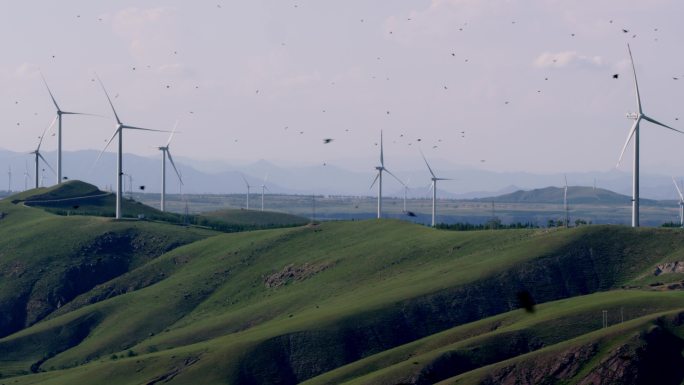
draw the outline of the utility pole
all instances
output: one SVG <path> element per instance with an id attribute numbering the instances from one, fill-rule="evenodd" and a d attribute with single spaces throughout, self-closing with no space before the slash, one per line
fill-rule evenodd
<path id="1" fill-rule="evenodd" d="M 8 168 L 8 192 L 11 192 L 12 190 L 12 176 L 11 165 L 9 165 Z"/>
<path id="2" fill-rule="evenodd" d="M 312 194 L 312 224 L 315 224 L 316 205 L 315 195 L 316 194 Z"/>

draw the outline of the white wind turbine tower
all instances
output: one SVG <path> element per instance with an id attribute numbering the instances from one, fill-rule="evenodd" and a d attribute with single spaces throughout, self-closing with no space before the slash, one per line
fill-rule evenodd
<path id="1" fill-rule="evenodd" d="M 568 190 L 567 177 L 568 176 L 564 175 L 565 182 L 564 191 L 564 202 L 565 222 L 565 228 L 569 227 L 569 216 L 568 205 L 567 194 Z"/>
<path id="2" fill-rule="evenodd" d="M 263 182 L 261 186 L 260 186 L 262 190 L 261 197 L 261 210 L 263 213 L 264 209 L 264 201 L 265 191 L 268 190 L 270 191 L 266 185 L 267 177 L 268 179 L 268 173 L 265 177 Z"/>
<path id="3" fill-rule="evenodd" d="M 673 176 L 672 179 L 677 191 L 680 198 L 679 204 L 680 218 L 680 227 L 684 228 L 684 194 L 675 180 Z"/>
<path id="4" fill-rule="evenodd" d="M 113 134 L 100 154 L 96 163 L 100 158 L 111 142 L 118 136 L 117 168 L 116 177 L 117 184 L 116 199 L 116 219 L 121 219 L 122 215 L 121 207 L 122 197 L 122 178 L 123 174 L 122 167 L 123 145 L 122 136 L 124 129 L 127 129 L 160 132 L 167 132 L 167 131 L 148 129 L 123 124 L 118 116 L 111 100 L 100 78 L 96 75 L 112 110 L 116 121 L 116 128 Z"/>
<path id="5" fill-rule="evenodd" d="M 12 182 L 12 178 L 11 163 L 8 167 L 8 192 L 9 194 L 12 190 L 11 191 Z"/>
<path id="6" fill-rule="evenodd" d="M 165 210 L 165 205 L 166 183 L 166 159 L 168 158 L 179 180 L 181 186 L 184 185 L 180 174 L 173 160 L 169 147 L 174 135 L 175 134 L 178 122 L 176 122 L 173 129 L 171 134 L 165 146 L 158 147 L 159 150 L 162 151 L 162 175 L 161 202 L 160 207 L 162 212 L 166 211 Z"/>
<path id="7" fill-rule="evenodd" d="M 652 123 L 669 129 L 684 134 L 684 132 L 678 130 L 659 122 L 652 118 L 646 115 L 643 111 L 634 63 L 630 47 L 628 43 L 628 49 L 633 70 L 636 99 L 638 108 L 638 112 L 634 114 L 628 114 L 628 118 L 636 120 L 629 132 L 627 139 L 623 147 L 616 168 L 620 165 L 623 156 L 628 145 L 634 136 L 633 182 L 632 215 L 632 227 L 639 227 L 639 131 L 640 123 L 642 119 Z"/>
<path id="8" fill-rule="evenodd" d="M 409 187 L 410 182 L 410 178 L 409 178 L 404 186 L 403 205 L 403 212 L 406 213 L 407 213 L 407 198 Z"/>
<path id="9" fill-rule="evenodd" d="M 58 121 L 57 138 L 57 174 L 56 172 L 57 180 L 57 184 L 62 183 L 62 121 L 62 115 L 77 115 L 98 116 L 98 115 L 76 112 L 70 112 L 61 110 L 48 85 L 44 77 L 41 72 L 41 77 L 49 93 L 51 99 L 54 105 L 56 110 L 56 114 L 55 119 L 59 120 Z"/>
<path id="10" fill-rule="evenodd" d="M 245 183 L 247 189 L 246 200 L 246 209 L 249 210 L 249 204 L 250 190 L 253 186 L 249 184 L 247 180 L 242 173 L 241 176 L 243 180 Z"/>
<path id="11" fill-rule="evenodd" d="M 35 150 L 29 153 L 35 155 L 35 187 L 36 189 L 40 187 L 39 183 L 40 177 L 39 179 L 40 171 L 40 160 L 42 159 L 44 162 L 54 173 L 55 171 L 50 165 L 40 152 L 40 148 L 43 140 L 47 132 L 54 124 L 57 117 L 55 117 L 52 121 L 50 125 L 44 130 L 42 134 L 39 138 L 39 142 Z"/>
<path id="12" fill-rule="evenodd" d="M 401 185 L 406 186 L 402 181 L 388 170 L 384 165 L 383 142 L 382 132 L 381 130 L 380 151 L 380 166 L 376 166 L 375 168 L 378 172 L 373 182 L 370 187 L 372 189 L 376 182 L 378 182 L 378 187 L 377 210 L 377 217 L 379 220 L 382 216 L 382 183 L 383 181 L 382 176 L 383 170 L 389 174 L 397 180 Z"/>
<path id="13" fill-rule="evenodd" d="M 28 171 L 28 165 L 26 161 L 25 162 L 24 182 L 24 190 L 25 192 L 28 188 L 28 181 L 30 177 Z"/>
<path id="14" fill-rule="evenodd" d="M 432 190 L 432 221 L 431 226 L 434 227 L 436 226 L 436 207 L 437 181 L 444 180 L 452 180 L 447 178 L 440 178 L 435 175 L 423 153 L 421 150 L 421 154 L 431 175 L 431 183 L 430 187 Z"/>

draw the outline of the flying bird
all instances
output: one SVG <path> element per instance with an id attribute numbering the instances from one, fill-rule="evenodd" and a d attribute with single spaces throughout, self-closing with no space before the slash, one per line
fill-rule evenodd
<path id="1" fill-rule="evenodd" d="M 140 184 L 139 189 L 144 191 L 145 189 L 145 185 L 141 185 Z"/>
<path id="2" fill-rule="evenodd" d="M 619 78 L 619 74 L 613 74 L 612 77 L 614 79 L 618 79 Z"/>
<path id="3" fill-rule="evenodd" d="M 533 298 L 531 294 L 526 290 L 522 290 L 517 292 L 516 296 L 518 301 L 519 307 L 525 309 L 526 312 L 531 313 L 535 313 L 535 307 L 536 303 Z"/>
<path id="4" fill-rule="evenodd" d="M 324 145 L 325 144 L 331 143 L 334 139 L 330 138 L 326 138 L 322 141 L 324 141 Z"/>

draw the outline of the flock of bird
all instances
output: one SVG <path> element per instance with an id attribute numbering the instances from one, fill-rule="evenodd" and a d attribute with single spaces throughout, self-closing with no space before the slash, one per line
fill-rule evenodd
<path id="1" fill-rule="evenodd" d="M 129 125 L 122 122 L 102 81 L 95 75 L 90 81 L 99 83 L 105 95 L 114 117 L 116 124 L 115 130 L 100 154 L 101 155 L 118 136 L 118 152 L 116 178 L 117 187 L 116 217 L 121 218 L 122 179 L 124 175 L 122 163 L 123 149 L 123 130 L 156 131 L 168 132 Z M 56 115 L 46 130 L 38 137 L 39 141 L 35 150 L 31 152 L 35 157 L 35 184 L 38 188 L 40 164 L 41 159 L 52 170 L 40 151 L 45 136 L 57 121 L 58 123 L 57 133 L 53 134 L 57 136 L 57 183 L 61 183 L 64 179 L 62 167 L 62 121 L 63 115 L 82 115 L 99 116 L 99 115 L 65 111 L 61 110 L 44 77 L 43 80 L 56 111 Z M 638 146 L 639 124 L 642 119 L 678 132 L 683 132 L 661 123 L 643 114 L 636 76 L 630 51 L 637 98 L 638 112 L 632 117 L 635 121 L 620 155 L 620 160 L 633 137 L 635 144 L 635 164 L 634 168 L 635 180 L 633 203 L 633 225 L 638 227 L 638 204 L 639 200 L 638 189 Z M 175 131 L 175 127 L 165 145 L 157 147 L 162 153 L 162 182 L 161 209 L 165 211 L 166 160 L 169 160 L 181 184 L 182 179 L 169 150 L 169 146 Z M 380 165 L 375 168 L 378 172 L 371 188 L 378 182 L 378 203 L 377 214 L 378 218 L 382 217 L 382 180 L 383 172 L 387 172 L 407 188 L 405 183 L 391 173 L 384 165 L 383 141 L 381 133 L 380 140 L 374 144 L 380 147 Z M 432 216 L 432 224 L 435 225 L 436 211 L 436 181 L 447 180 L 436 176 L 422 151 L 420 151 L 431 177 L 431 186 L 433 195 Z M 421 147 L 425 145 L 422 137 L 408 139 L 408 135 L 400 132 L 393 142 L 402 141 L 408 146 Z M 443 145 L 443 139 L 437 138 L 426 147 L 436 149 Z M 297 129 L 291 130 L 289 126 L 284 126 L 284 130 L 300 135 L 304 135 L 306 131 Z M 631 34 L 632 39 L 637 38 L 637 34 L 633 33 L 627 28 L 620 28 L 622 34 Z M 327 145 L 332 143 L 337 139 L 333 137 L 322 138 L 322 144 Z M 458 137 L 466 139 L 466 130 L 460 130 Z M 137 65 L 130 65 L 131 71 L 138 71 L 141 66 Z M 453 58 L 459 57 L 456 52 L 446 52 Z M 620 73 L 613 73 L 612 78 L 616 80 L 620 78 Z M 167 83 L 162 86 L 167 89 L 171 88 L 173 84 Z M 462 31 L 469 26 L 466 23 L 458 29 Z M 260 89 L 255 89 L 255 95 L 263 94 Z M 391 110 L 385 110 L 384 115 L 391 116 Z M 504 105 L 509 105 L 512 100 L 503 100 Z M 678 81 L 680 76 L 672 76 L 673 80 Z M 448 85 L 442 85 L 445 91 L 449 90 Z M 465 63 L 469 63 L 469 58 L 462 58 Z M 58 55 L 52 54 L 52 60 L 56 59 Z M 151 69 L 150 64 L 141 67 Z M 174 50 L 172 55 L 178 55 L 178 51 Z M 251 186 L 247 183 L 248 195 Z M 546 76 L 543 80 L 548 81 L 550 77 Z M 407 18 L 406 22 L 411 22 L 412 18 Z M 384 76 L 385 80 L 389 81 L 390 77 Z M 221 4 L 217 4 L 217 8 L 222 8 Z M 102 18 L 98 18 L 98 22 L 103 22 Z M 571 37 L 575 37 L 576 33 L 571 33 Z M 345 133 L 349 133 L 350 129 L 345 129 Z M 362 17 L 360 23 L 366 22 Z M 298 8 L 298 4 L 294 4 L 294 8 Z M 334 86 L 336 82 L 332 82 L 330 86 Z M 322 109 L 322 113 L 326 113 L 326 109 Z M 76 18 L 82 18 L 79 13 Z M 653 32 L 659 32 L 656 27 Z M 378 61 L 383 59 L 378 55 Z M 262 195 L 262 210 L 263 208 L 263 193 Z M 684 213 L 681 217 L 684 223 Z M 199 84 L 194 86 L 198 90 Z M 114 99 L 119 98 L 116 93 Z M 486 162 L 484 158 L 479 162 Z M 538 89 L 537 94 L 543 91 Z M 191 110 L 189 114 L 196 113 Z M 613 20 L 608 21 L 613 25 Z M 388 32 L 393 35 L 393 30 Z M 516 24 L 515 20 L 510 24 Z M 19 103 L 18 99 L 15 104 Z"/>

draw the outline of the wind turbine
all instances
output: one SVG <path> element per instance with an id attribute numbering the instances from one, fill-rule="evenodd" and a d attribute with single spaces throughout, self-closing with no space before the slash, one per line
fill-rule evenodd
<path id="1" fill-rule="evenodd" d="M 43 140 L 47 132 L 54 124 L 58 117 L 54 117 L 50 125 L 44 130 L 42 134 L 39 138 L 39 142 L 36 148 L 31 154 L 35 155 L 35 188 L 39 188 L 40 162 L 41 158 L 44 162 L 54 173 L 55 171 L 50 165 L 40 152 L 40 148 Z"/>
<path id="2" fill-rule="evenodd" d="M 567 177 L 568 176 L 564 175 L 565 182 L 564 191 L 564 201 L 565 221 L 565 228 L 569 227 L 569 218 L 568 207 L 567 194 L 568 190 Z"/>
<path id="3" fill-rule="evenodd" d="M 245 183 L 247 189 L 246 202 L 246 209 L 249 210 L 249 206 L 250 188 L 253 187 L 248 182 L 246 178 L 245 178 L 243 174 L 240 175 Z"/>
<path id="4" fill-rule="evenodd" d="M 408 192 L 409 188 L 410 180 L 410 178 L 409 178 L 404 186 L 403 206 L 403 212 L 406 213 L 407 213 L 407 204 L 406 206 Z"/>
<path id="5" fill-rule="evenodd" d="M 381 136 L 380 145 L 380 166 L 376 166 L 375 168 L 378 172 L 373 182 L 370 187 L 372 189 L 376 182 L 378 182 L 378 187 L 377 210 L 377 217 L 379 220 L 382 216 L 382 176 L 383 170 L 389 174 L 397 180 L 400 184 L 405 185 L 402 181 L 388 170 L 384 165 L 383 142 L 382 129 L 380 132 Z"/>
<path id="6" fill-rule="evenodd" d="M 180 184 L 183 185 L 182 179 L 180 174 L 174 162 L 170 152 L 169 147 L 175 133 L 177 127 L 178 121 L 174 126 L 173 130 L 165 146 L 158 147 L 159 150 L 162 151 L 162 178 L 161 201 L 161 211 L 164 212 L 165 210 L 166 179 L 166 160 L 168 156 L 168 158 L 175 172 L 178 177 Z"/>
<path id="7" fill-rule="evenodd" d="M 447 178 L 439 178 L 435 175 L 422 151 L 421 150 L 421 154 L 431 175 L 431 183 L 430 187 L 432 190 L 433 195 L 432 198 L 432 221 L 431 226 L 434 227 L 436 226 L 436 203 L 437 185 L 437 181 L 444 180 L 452 180 Z"/>
<path id="8" fill-rule="evenodd" d="M 644 114 L 641 101 L 635 68 L 630 46 L 628 45 L 628 49 L 634 77 L 635 90 L 638 112 L 633 114 L 628 114 L 628 118 L 636 120 L 630 130 L 626 141 L 623 147 L 616 168 L 620 165 L 623 156 L 628 145 L 634 136 L 633 182 L 632 215 L 632 227 L 639 227 L 639 131 L 640 123 L 642 119 L 665 128 L 684 134 L 684 132 L 673 128 L 657 121 L 654 119 Z"/>
<path id="9" fill-rule="evenodd" d="M 123 124 L 118 116 L 111 100 L 100 78 L 96 75 L 97 78 L 105 94 L 111 108 L 113 112 L 116 123 L 116 128 L 113 135 L 109 140 L 96 161 L 97 162 L 114 138 L 118 136 L 117 170 L 116 175 L 117 186 L 116 197 L 116 219 L 121 219 L 122 215 L 121 205 L 122 199 L 122 178 L 123 174 L 122 167 L 123 143 L 122 135 L 124 129 L 138 130 L 160 132 L 166 132 L 168 131 L 157 130 L 137 127 Z"/>
<path id="10" fill-rule="evenodd" d="M 680 227 L 684 228 L 684 195 L 678 184 L 676 182 L 673 176 L 672 179 L 677 191 L 680 198 L 679 204 L 680 212 Z"/>
<path id="11" fill-rule="evenodd" d="M 24 190 L 25 192 L 28 188 L 28 180 L 30 176 L 29 175 L 28 170 L 28 166 L 27 161 L 25 161 L 25 165 L 24 180 Z"/>
<path id="12" fill-rule="evenodd" d="M 262 191 L 261 196 L 261 210 L 263 213 L 264 209 L 264 200 L 265 190 L 269 190 L 270 191 L 266 185 L 267 177 L 268 179 L 268 173 L 265 177 L 263 182 L 261 186 Z"/>
<path id="13" fill-rule="evenodd" d="M 62 115 L 79 115 L 98 116 L 98 115 L 76 112 L 70 112 L 61 110 L 48 85 L 42 73 L 41 72 L 41 77 L 49 93 L 51 99 L 55 107 L 56 111 L 56 115 L 55 117 L 58 121 L 57 139 L 58 143 L 57 148 L 57 184 L 62 183 Z"/>

